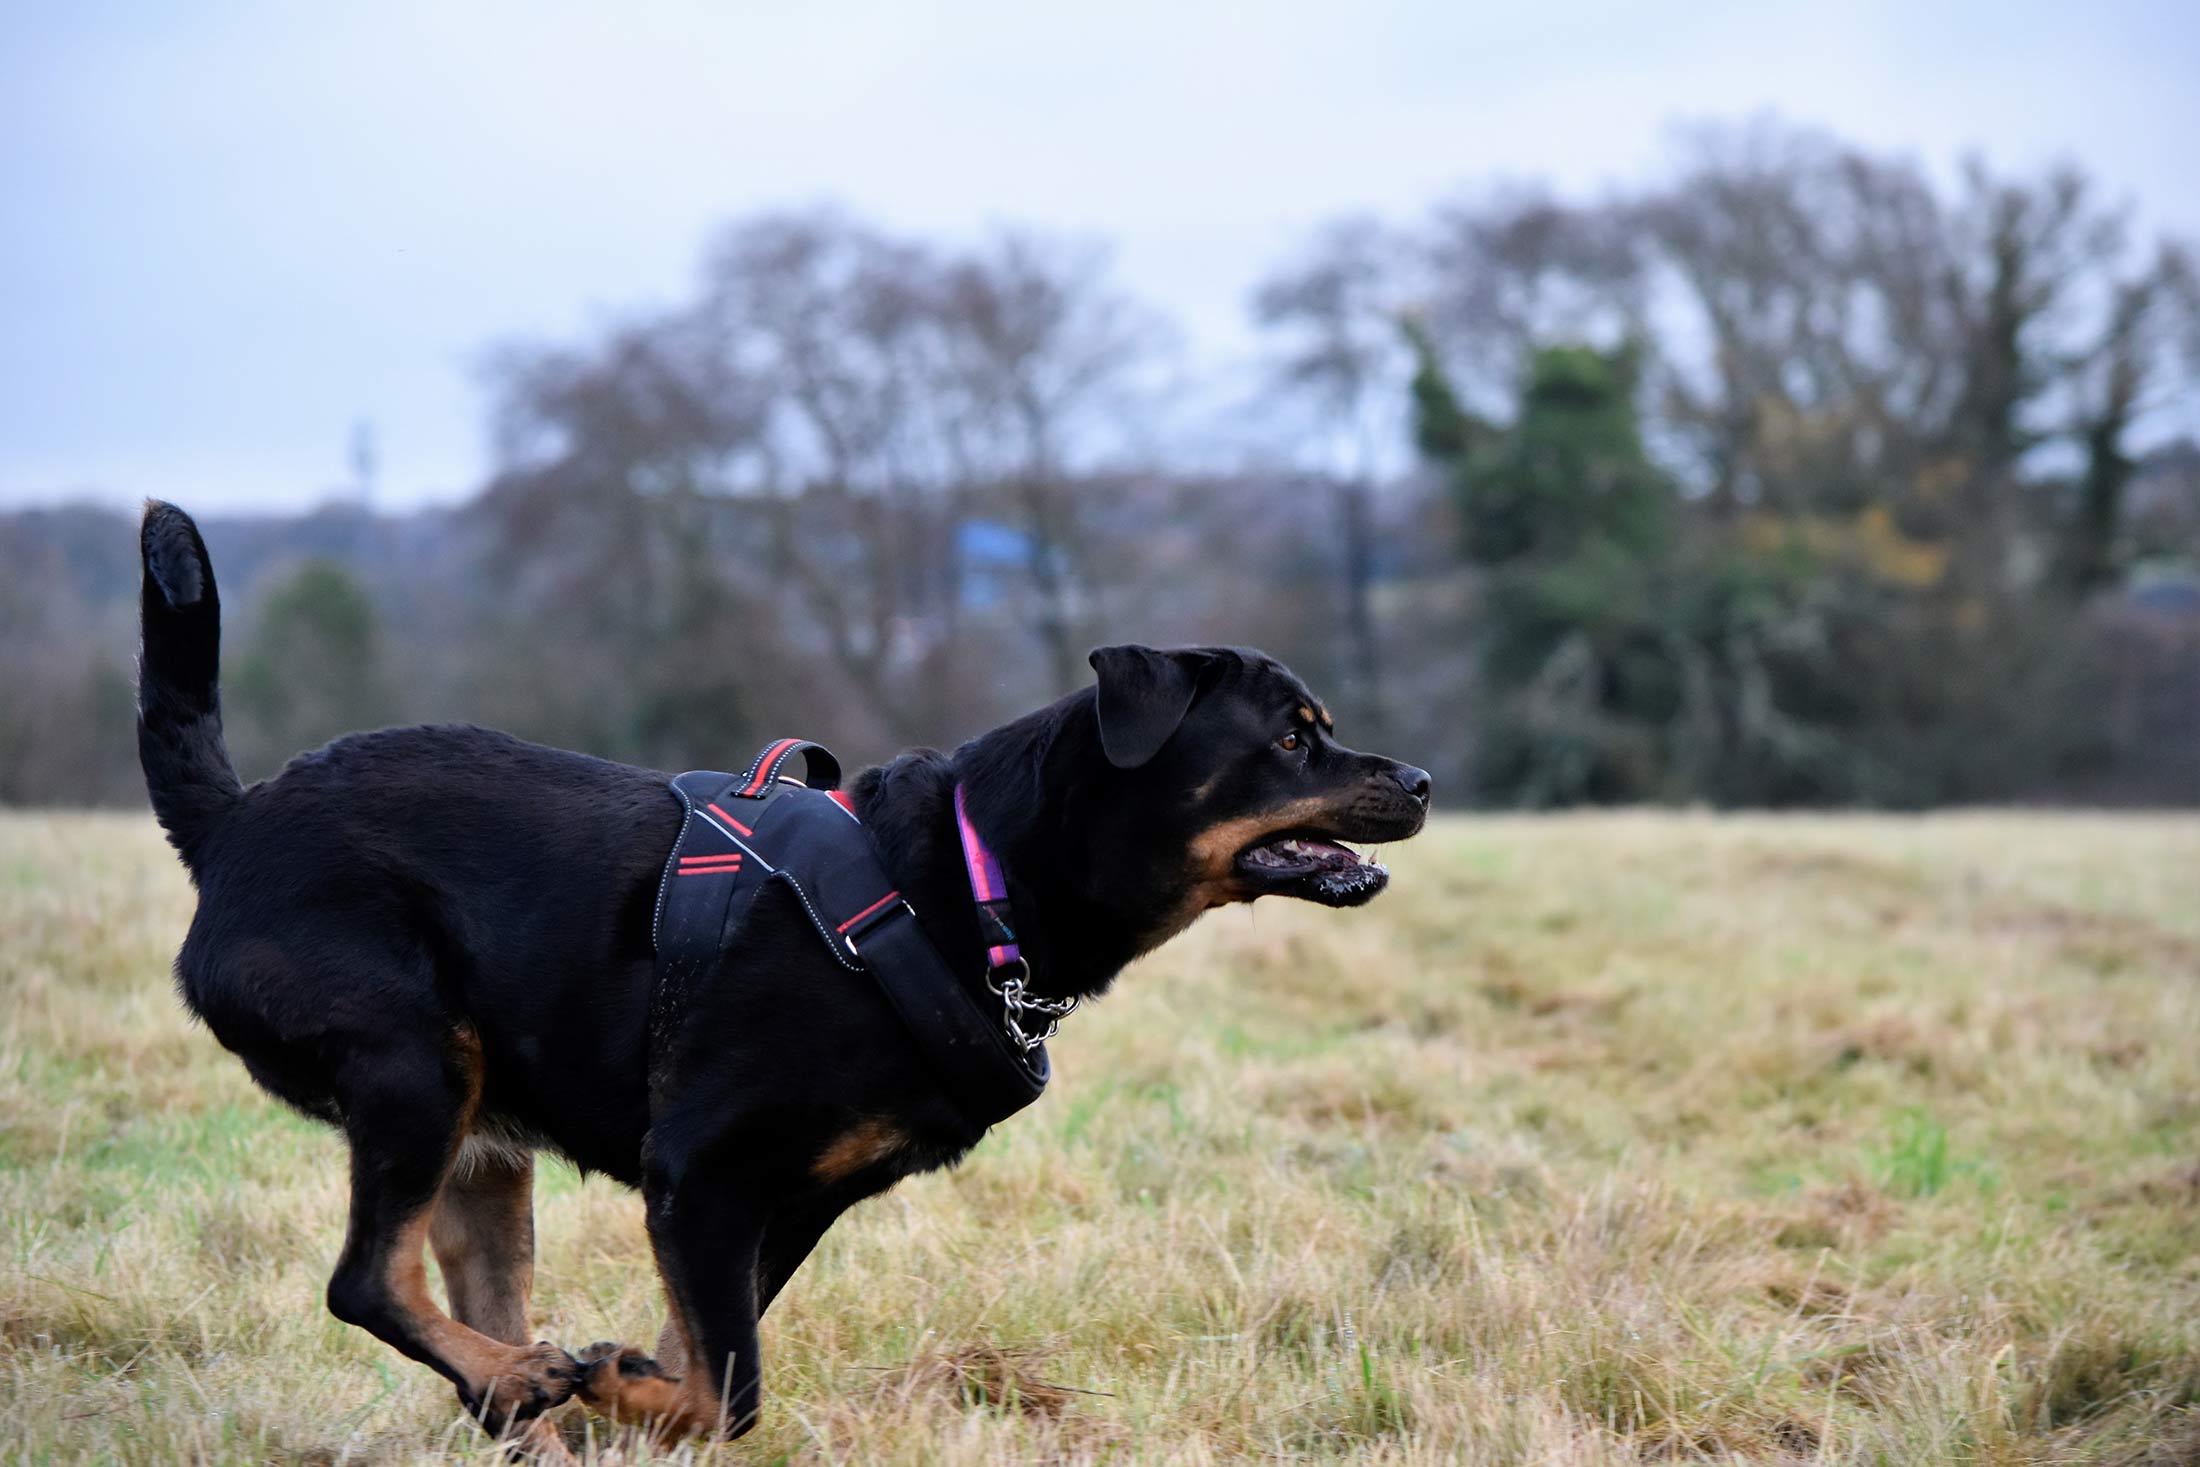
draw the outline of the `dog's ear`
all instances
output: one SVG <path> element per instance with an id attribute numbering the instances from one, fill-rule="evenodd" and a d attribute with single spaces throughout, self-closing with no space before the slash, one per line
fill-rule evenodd
<path id="1" fill-rule="evenodd" d="M 1098 675 L 1097 704 L 1102 747 L 1110 763 L 1120 769 L 1136 768 L 1151 760 L 1178 727 L 1196 695 L 1200 673 L 1213 661 L 1210 654 L 1195 650 L 1160 651 L 1141 645 L 1129 644 L 1094 649 L 1087 658 Z"/>

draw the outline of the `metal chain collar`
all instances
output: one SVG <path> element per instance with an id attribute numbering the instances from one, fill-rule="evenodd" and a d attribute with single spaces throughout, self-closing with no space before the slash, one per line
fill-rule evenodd
<path id="1" fill-rule="evenodd" d="M 988 972 L 986 980 L 989 988 L 1003 1001 L 1003 1023 L 1009 1035 L 1026 1055 L 1057 1034 L 1061 1021 L 1078 1007 L 1078 998 L 1050 999 L 1030 993 L 1027 986 L 1030 975 L 1029 963 L 1020 956 L 1009 963 Z M 1047 1020 L 1043 1033 L 1028 1033 L 1022 1021 L 1026 1013 L 1042 1014 Z M 1003 980 L 1001 974 L 1014 974 Z"/>

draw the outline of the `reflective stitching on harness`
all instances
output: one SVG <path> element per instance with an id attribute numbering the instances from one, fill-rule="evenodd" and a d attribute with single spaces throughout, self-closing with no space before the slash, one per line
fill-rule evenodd
<path id="1" fill-rule="evenodd" d="M 671 786 L 682 804 L 683 818 L 680 829 L 665 862 L 653 914 L 652 933 L 653 950 L 659 947 L 664 907 L 678 859 L 695 812 L 693 805 L 686 791 L 675 781 Z"/>
<path id="2" fill-rule="evenodd" d="M 841 966 L 851 971 L 863 971 L 863 963 L 853 960 L 853 953 L 844 953 L 845 939 L 836 944 L 825 919 L 815 908 L 802 884 L 786 873 L 776 872 L 795 893 L 821 935 L 825 937 L 827 950 Z"/>
<path id="3" fill-rule="evenodd" d="M 749 767 L 734 783 L 745 787 L 751 781 L 758 770 L 772 751 L 782 740 L 761 749 Z"/>
<path id="4" fill-rule="evenodd" d="M 752 797 L 769 785 L 777 769 L 802 741 L 798 739 L 782 739 L 759 755 L 757 765 L 752 771 L 751 777 L 739 792 L 743 797 Z M 763 767 L 768 762 L 770 766 L 768 770 Z"/>

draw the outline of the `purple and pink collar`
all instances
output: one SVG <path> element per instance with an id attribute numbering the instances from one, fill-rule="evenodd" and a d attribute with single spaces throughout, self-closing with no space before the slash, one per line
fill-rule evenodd
<path id="1" fill-rule="evenodd" d="M 979 917 L 982 938 L 987 947 L 988 971 L 1016 965 L 1024 961 L 1013 927 L 1006 883 L 1002 868 L 977 831 L 968 813 L 964 786 L 958 783 L 954 791 L 955 813 L 966 870 Z"/>
<path id="2" fill-rule="evenodd" d="M 956 821 L 987 958 L 986 986 L 1003 1001 L 1003 1026 L 1027 1055 L 1058 1032 L 1060 1022 L 1078 1007 L 1078 999 L 1049 999 L 1029 991 L 1030 965 L 1022 954 L 1013 925 L 1007 886 L 1002 868 L 981 837 L 969 815 L 964 786 L 956 784 L 954 795 Z"/>

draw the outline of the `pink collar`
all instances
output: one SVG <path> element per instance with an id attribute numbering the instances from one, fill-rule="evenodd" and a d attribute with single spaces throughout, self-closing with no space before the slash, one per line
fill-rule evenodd
<path id="1" fill-rule="evenodd" d="M 995 970 L 1021 962 L 1020 949 L 1013 928 L 1004 871 L 979 835 L 967 811 L 964 787 L 958 782 L 954 794 L 955 813 L 970 886 L 978 911 L 982 937 L 987 944 L 988 969 Z"/>

